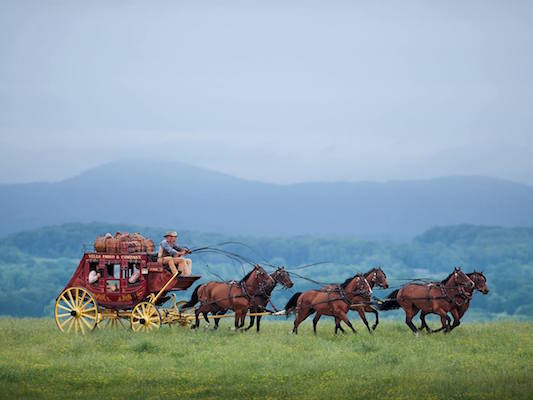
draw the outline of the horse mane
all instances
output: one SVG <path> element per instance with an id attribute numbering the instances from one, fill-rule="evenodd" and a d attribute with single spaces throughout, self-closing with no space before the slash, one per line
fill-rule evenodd
<path id="1" fill-rule="evenodd" d="M 445 284 L 452 276 L 456 271 L 454 269 L 454 271 L 450 273 L 447 277 L 440 282 L 441 284 Z"/>
<path id="2" fill-rule="evenodd" d="M 465 274 L 470 278 L 474 275 L 477 274 L 481 276 L 486 282 L 486 278 L 483 273 L 484 272 L 474 271 L 470 273 Z"/>
<path id="3" fill-rule="evenodd" d="M 351 281 L 356 278 L 359 274 L 357 274 L 352 277 L 345 280 L 340 286 L 341 288 L 345 289 L 349 283 Z"/>
<path id="4" fill-rule="evenodd" d="M 246 281 L 254 271 L 256 269 L 253 269 L 245 275 L 240 281 L 242 283 L 246 282 Z"/>

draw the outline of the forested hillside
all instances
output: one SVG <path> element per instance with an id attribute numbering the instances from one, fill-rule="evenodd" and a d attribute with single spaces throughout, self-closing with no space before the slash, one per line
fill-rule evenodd
<path id="1" fill-rule="evenodd" d="M 442 278 L 455 266 L 462 266 L 465 271 L 477 269 L 485 272 L 491 292 L 488 296 L 474 295 L 471 315 L 484 318 L 505 317 L 527 318 L 533 316 L 533 228 L 509 228 L 460 225 L 431 229 L 408 243 L 397 243 L 382 241 L 367 241 L 346 237 L 317 237 L 309 236 L 275 237 L 230 236 L 186 231 L 180 233 L 180 242 L 192 248 L 207 245 L 217 245 L 229 241 L 238 241 L 248 246 L 237 244 L 223 245 L 228 249 L 255 261 L 263 261 L 292 268 L 319 261 L 332 262 L 296 271 L 321 282 L 339 282 L 355 272 L 366 271 L 374 266 L 381 265 L 387 274 L 392 289 L 411 278 Z M 50 313 L 51 306 L 76 267 L 86 245 L 90 246 L 97 235 L 118 231 L 140 232 L 158 241 L 165 229 L 146 227 L 91 223 L 54 226 L 10 235 L 0 239 L 0 314 L 20 316 L 38 316 Z M 226 258 L 212 254 L 192 255 L 194 271 L 210 281 L 220 276 L 226 279 L 237 278 L 243 274 L 242 266 Z M 293 292 L 276 290 L 274 300 L 280 307 Z M 297 291 L 314 286 L 309 282 L 293 277 Z M 383 297 L 389 292 L 377 290 L 374 295 Z M 183 297 L 190 295 L 187 291 Z"/>

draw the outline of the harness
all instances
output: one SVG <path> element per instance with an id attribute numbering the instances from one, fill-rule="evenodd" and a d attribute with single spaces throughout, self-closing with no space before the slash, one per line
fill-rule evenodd
<path id="1" fill-rule="evenodd" d="M 464 288 L 465 284 L 458 285 L 454 287 L 458 292 L 456 296 L 451 296 L 446 289 L 446 285 L 439 282 L 432 282 L 424 284 L 427 290 L 425 298 L 428 302 L 433 299 L 445 299 L 449 304 L 454 304 L 458 307 L 462 306 L 467 300 L 471 300 L 473 293 L 468 293 Z M 441 296 L 430 296 L 430 292 L 432 288 L 436 288 L 440 289 Z"/>

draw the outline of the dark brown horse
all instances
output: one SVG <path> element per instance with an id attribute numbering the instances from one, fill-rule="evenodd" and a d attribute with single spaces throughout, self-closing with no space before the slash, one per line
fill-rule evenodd
<path id="1" fill-rule="evenodd" d="M 454 325 L 458 319 L 458 312 L 456 305 L 463 304 L 468 295 L 467 289 L 474 289 L 474 282 L 459 268 L 454 268 L 454 270 L 447 278 L 440 282 L 420 283 L 417 282 L 408 284 L 390 294 L 385 302 L 379 306 L 379 310 L 387 310 L 401 308 L 405 311 L 405 321 L 414 334 L 418 336 L 418 331 L 412 321 L 413 317 L 420 311 L 424 312 L 425 314 L 434 313 L 440 316 L 443 329 L 446 333 L 449 331 L 447 323 L 447 313 L 451 312 L 454 318 Z"/>
<path id="2" fill-rule="evenodd" d="M 458 311 L 459 319 L 459 323 L 456 325 L 451 325 L 451 318 L 447 315 L 447 320 L 450 331 L 459 325 L 461 319 L 464 315 L 468 309 L 471 299 L 473 295 L 473 291 L 476 290 L 480 292 L 484 295 L 488 294 L 489 290 L 486 282 L 486 278 L 482 272 L 478 272 L 474 270 L 474 272 L 466 274 L 474 283 L 474 289 L 465 289 L 469 296 L 465 300 L 462 304 L 456 306 Z M 420 330 L 425 328 L 428 333 L 440 332 L 443 328 L 442 327 L 436 330 L 431 330 L 427 324 L 425 319 L 426 313 L 422 312 L 420 317 L 422 324 Z"/>
<path id="3" fill-rule="evenodd" d="M 265 289 L 265 294 L 256 295 L 252 300 L 250 308 L 250 312 L 255 313 L 261 312 L 265 310 L 267 305 L 270 300 L 272 292 L 277 284 L 279 283 L 286 288 L 293 288 L 293 283 L 288 272 L 283 267 L 279 267 L 270 275 L 274 281 L 274 284 L 268 285 Z M 244 330 L 248 330 L 253 327 L 255 318 L 255 316 L 250 316 L 250 325 Z M 261 316 L 257 316 L 257 325 L 256 329 L 258 333 L 260 330 L 260 324 Z"/>
<path id="4" fill-rule="evenodd" d="M 296 293 L 289 301 L 284 309 L 288 311 L 296 306 L 297 314 L 294 324 L 293 333 L 297 334 L 298 327 L 307 317 L 316 312 L 313 322 L 313 330 L 315 334 L 318 321 L 322 315 L 334 316 L 336 322 L 335 335 L 340 327 L 340 321 L 344 321 L 355 334 L 356 332 L 347 316 L 350 307 L 357 303 L 369 301 L 372 291 L 368 282 L 362 274 L 358 274 L 353 277 L 347 279 L 343 284 L 339 285 L 331 286 L 327 289 L 313 290 L 301 293 Z"/>
<path id="5" fill-rule="evenodd" d="M 360 317 L 364 323 L 367 328 L 369 332 L 371 332 L 376 329 L 376 328 L 379 323 L 379 316 L 378 312 L 375 307 L 370 304 L 358 304 L 350 307 L 350 309 L 358 312 Z M 363 275 L 369 284 L 372 290 L 376 286 L 386 289 L 389 287 L 386 276 L 381 267 L 372 268 L 372 269 Z M 365 312 L 370 312 L 375 314 L 375 322 L 371 329 L 366 318 Z M 322 289 L 329 289 L 335 286 L 333 285 L 328 285 Z M 344 329 L 339 324 L 339 329 L 344 333 Z"/>
<path id="6" fill-rule="evenodd" d="M 249 310 L 253 313 L 263 312 L 271 298 L 271 294 L 278 282 L 279 283 L 287 288 L 293 287 L 293 283 L 288 272 L 283 267 L 279 267 L 270 275 L 273 280 L 273 284 L 267 284 L 263 294 L 258 294 L 251 299 Z M 256 316 L 250 316 L 250 325 L 244 330 L 246 331 L 253 327 Z M 257 316 L 257 332 L 260 332 L 260 324 L 261 316 Z M 215 321 L 214 329 L 218 329 L 220 320 L 218 317 Z M 226 311 L 222 311 L 216 314 L 218 315 L 222 315 L 226 313 Z"/>
<path id="7" fill-rule="evenodd" d="M 258 295 L 264 294 L 266 287 L 273 284 L 273 280 L 262 267 L 256 265 L 248 274 L 239 281 L 225 282 L 210 282 L 206 284 L 200 285 L 194 291 L 190 301 L 182 306 L 182 309 L 192 307 L 199 301 L 200 305 L 195 311 L 196 320 L 193 328 L 198 328 L 199 324 L 199 314 L 202 313 L 208 322 L 207 315 L 210 312 L 215 314 L 229 310 L 233 310 L 235 314 L 234 329 L 239 329 L 244 326 L 245 316 L 253 298 Z"/>

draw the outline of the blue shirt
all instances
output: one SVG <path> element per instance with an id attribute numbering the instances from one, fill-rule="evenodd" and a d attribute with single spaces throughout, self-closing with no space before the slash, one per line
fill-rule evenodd
<path id="1" fill-rule="evenodd" d="M 180 247 L 175 244 L 172 245 L 167 242 L 165 238 L 160 244 L 160 245 L 163 249 L 163 256 L 177 256 L 179 250 L 180 251 L 184 251 L 185 249 Z"/>

